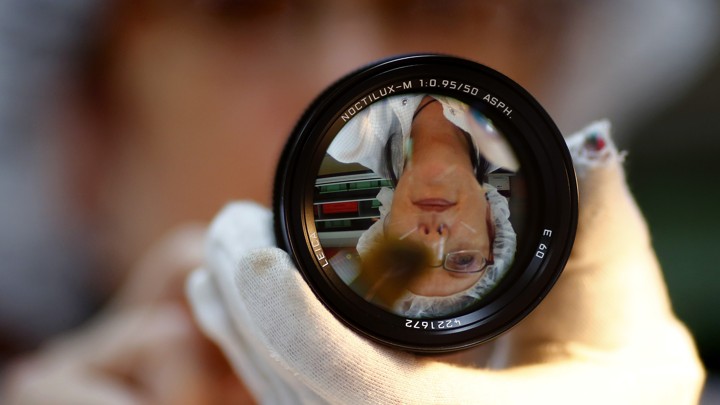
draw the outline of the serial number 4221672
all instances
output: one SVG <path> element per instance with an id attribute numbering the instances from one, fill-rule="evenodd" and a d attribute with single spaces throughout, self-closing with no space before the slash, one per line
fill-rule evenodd
<path id="1" fill-rule="evenodd" d="M 461 326 L 462 325 L 459 319 L 453 319 L 434 321 L 425 321 L 406 319 L 405 322 L 405 327 L 415 329 L 447 329 Z"/>

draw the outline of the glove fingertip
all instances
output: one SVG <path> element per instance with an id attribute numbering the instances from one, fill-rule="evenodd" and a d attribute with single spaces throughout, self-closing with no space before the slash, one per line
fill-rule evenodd
<path id="1" fill-rule="evenodd" d="M 239 282 L 243 282 L 244 280 L 251 281 L 255 277 L 262 276 L 266 276 L 271 278 L 278 282 L 282 279 L 287 278 L 288 273 L 292 273 L 296 271 L 295 264 L 289 254 L 283 250 L 275 247 L 256 249 L 243 256 L 236 271 L 235 279 Z"/>
<path id="2" fill-rule="evenodd" d="M 251 250 L 276 245 L 272 225 L 272 214 L 270 210 L 257 203 L 246 201 L 229 203 L 217 215 L 210 226 L 206 243 L 206 253 L 209 257 L 219 247 L 239 255 Z"/>
<path id="3" fill-rule="evenodd" d="M 580 181 L 581 181 L 591 172 L 595 169 L 610 166 L 620 166 L 624 160 L 625 152 L 619 152 L 611 136 L 611 122 L 605 119 L 596 121 L 591 123 L 581 130 L 569 136 L 566 140 L 567 145 L 572 157 L 576 172 Z"/>
<path id="4" fill-rule="evenodd" d="M 608 258 L 628 260 L 647 250 L 649 246 L 649 236 L 647 226 L 627 184 L 623 164 L 626 153 L 618 151 L 610 133 L 610 121 L 602 120 L 591 124 L 567 139 L 567 144 L 572 156 L 578 180 L 579 206 L 578 231 L 575 240 L 572 258 L 574 263 L 607 263 Z"/>

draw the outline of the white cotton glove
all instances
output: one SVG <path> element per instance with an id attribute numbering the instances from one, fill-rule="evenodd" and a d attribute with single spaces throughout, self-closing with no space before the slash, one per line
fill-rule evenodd
<path id="1" fill-rule="evenodd" d="M 225 208 L 210 227 L 205 266 L 190 277 L 187 287 L 196 318 L 207 335 L 221 347 L 259 403 L 406 404 L 686 404 L 697 403 L 704 375 L 690 335 L 673 315 L 658 263 L 650 244 L 647 227 L 627 187 L 619 155 L 609 139 L 607 122 L 594 124 L 567 140 L 575 161 L 580 191 L 580 215 L 577 237 L 571 258 L 557 284 L 537 309 L 513 329 L 482 349 L 490 356 L 487 366 L 461 366 L 436 358 L 395 351 L 358 336 L 335 319 L 315 297 L 285 252 L 274 247 L 271 212 L 253 203 L 236 203 Z"/>

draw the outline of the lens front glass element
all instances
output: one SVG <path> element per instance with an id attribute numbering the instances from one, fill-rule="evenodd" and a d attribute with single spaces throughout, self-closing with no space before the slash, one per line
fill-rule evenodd
<path id="1" fill-rule="evenodd" d="M 422 93 L 410 93 L 388 97 L 366 106 L 346 122 L 332 140 L 321 163 L 315 185 L 314 202 L 315 224 L 320 243 L 333 270 L 351 290 L 369 302 L 401 316 L 420 319 L 453 315 L 472 306 L 489 294 L 513 265 L 518 238 L 527 205 L 527 193 L 520 164 L 509 142 L 485 114 L 452 97 Z"/>

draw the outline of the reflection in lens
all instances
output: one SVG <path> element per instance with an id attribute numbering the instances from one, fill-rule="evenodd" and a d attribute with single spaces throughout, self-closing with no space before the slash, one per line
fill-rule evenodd
<path id="1" fill-rule="evenodd" d="M 322 246 L 334 271 L 353 291 L 366 300 L 402 316 L 414 318 L 426 318 L 453 315 L 472 306 L 494 289 L 513 263 L 517 242 L 516 231 L 521 230 L 527 204 L 524 177 L 509 143 L 484 114 L 453 98 L 426 94 L 407 94 L 385 98 L 366 107 L 345 124 L 330 144 L 316 180 L 314 202 L 316 225 Z"/>
<path id="2" fill-rule="evenodd" d="M 462 273 L 470 273 L 479 272 L 485 269 L 487 265 L 492 263 L 486 259 L 480 251 L 461 251 L 448 254 L 445 259 L 444 266 L 446 270 Z"/>
<path id="3" fill-rule="evenodd" d="M 382 243 L 376 244 L 374 248 L 364 253 L 360 265 L 360 272 L 351 285 L 354 291 L 362 296 L 367 300 L 389 309 L 394 307 L 399 298 L 404 294 L 409 283 L 412 283 L 426 271 L 431 260 L 431 252 L 422 244 L 413 242 L 397 240 L 387 240 Z"/>

